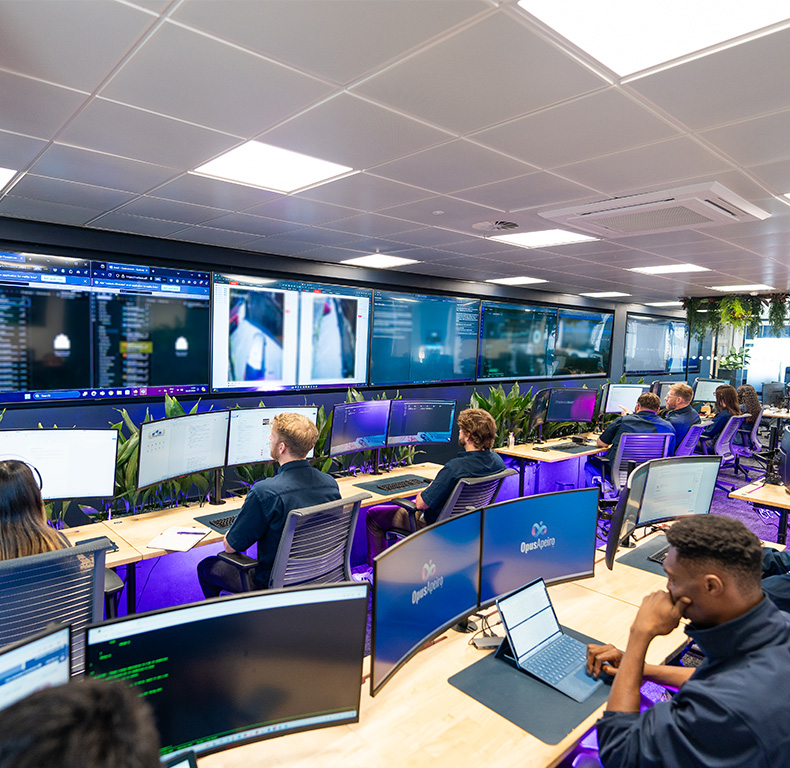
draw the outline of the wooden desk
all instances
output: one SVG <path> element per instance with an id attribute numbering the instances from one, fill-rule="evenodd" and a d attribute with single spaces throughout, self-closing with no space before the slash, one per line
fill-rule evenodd
<path id="1" fill-rule="evenodd" d="M 405 475 L 417 475 L 433 481 L 443 465 L 427 462 L 404 467 L 399 467 L 379 475 L 365 474 L 361 473 L 353 476 L 338 478 L 338 485 L 343 499 L 361 492 L 371 493 L 371 498 L 362 501 L 362 507 L 373 506 L 394 499 L 412 497 L 427 486 L 403 489 L 391 494 L 380 494 L 374 491 L 357 487 L 357 484 L 376 481 L 394 481 Z"/>
<path id="2" fill-rule="evenodd" d="M 765 408 L 763 411 L 763 418 L 790 419 L 790 410 L 771 408 Z"/>
<path id="3" fill-rule="evenodd" d="M 468 637 L 449 631 L 445 637 L 412 658 L 374 698 L 369 697 L 367 683 L 363 686 L 359 723 L 280 737 L 200 758 L 199 768 L 241 768 L 253 765 L 336 768 L 367 768 L 396 765 L 412 768 L 462 768 L 495 764 L 498 768 L 555 767 L 597 720 L 603 707 L 586 719 L 557 745 L 545 744 L 447 683 L 449 677 L 482 658 L 484 653 L 468 646 Z M 563 584 L 549 588 L 560 622 L 588 635 L 624 647 L 637 608 L 577 584 Z M 660 663 L 686 641 L 686 635 L 678 628 L 669 635 L 652 641 L 648 655 L 651 662 Z"/>
<path id="4" fill-rule="evenodd" d="M 550 439 L 541 444 L 529 443 L 517 445 L 512 448 L 503 447 L 494 450 L 501 455 L 516 458 L 519 462 L 519 497 L 525 495 L 524 481 L 526 464 L 535 464 L 539 467 L 541 463 L 557 463 L 580 457 L 584 457 L 605 452 L 609 449 L 596 446 L 598 435 L 593 433 L 584 433 L 578 436 L 592 441 L 589 445 L 589 450 L 572 453 L 567 453 L 560 450 L 552 450 L 552 445 L 563 444 L 571 441 L 570 436 Z"/>
<path id="5" fill-rule="evenodd" d="M 753 506 L 779 512 L 780 516 L 778 530 L 777 543 L 785 545 L 787 538 L 788 510 L 790 510 L 790 496 L 783 485 L 763 485 L 762 481 L 758 481 L 737 489 L 729 494 L 730 498 L 747 501 Z"/>

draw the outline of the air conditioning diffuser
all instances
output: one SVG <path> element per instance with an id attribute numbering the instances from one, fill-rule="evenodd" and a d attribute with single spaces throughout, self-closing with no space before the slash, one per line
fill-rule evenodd
<path id="1" fill-rule="evenodd" d="M 768 213 L 750 203 L 717 182 L 712 182 L 656 192 L 645 193 L 562 209 L 538 213 L 541 217 L 565 226 L 582 230 L 601 237 L 613 238 L 641 234 L 658 233 L 679 230 L 705 228 L 721 224 L 763 220 L 769 217 Z"/>

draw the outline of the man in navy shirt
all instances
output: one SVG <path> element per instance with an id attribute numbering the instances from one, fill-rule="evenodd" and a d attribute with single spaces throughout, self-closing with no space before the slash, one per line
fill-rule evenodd
<path id="1" fill-rule="evenodd" d="M 435 522 L 444 504 L 460 479 L 468 477 L 480 477 L 494 474 L 505 469 L 503 459 L 492 450 L 497 430 L 496 424 L 492 416 L 484 410 L 469 408 L 458 414 L 459 443 L 463 451 L 445 465 L 430 485 L 417 495 L 415 500 L 418 511 L 417 526 L 420 528 Z M 373 558 L 384 549 L 384 535 L 387 530 L 395 529 L 409 531 L 409 513 L 401 507 L 380 507 L 368 511 L 367 523 L 368 561 L 372 564 Z"/>
<path id="2" fill-rule="evenodd" d="M 765 597 L 761 588 L 761 552 L 759 539 L 737 520 L 716 515 L 686 517 L 676 522 L 666 534 L 671 547 L 664 562 L 668 591 L 655 592 L 644 599 L 633 624 L 624 653 L 611 646 L 588 645 L 587 664 L 589 672 L 615 674 L 606 712 L 597 724 L 600 759 L 605 768 L 761 768 L 790 765 L 790 700 L 777 691 L 777 681 L 787 680 L 790 673 L 790 618 Z M 706 655 L 698 668 L 647 665 L 644 660 L 650 643 L 654 637 L 671 633 L 683 616 L 691 621 L 685 630 Z M 674 697 L 640 714 L 640 685 L 645 677 L 661 684 L 680 688 Z"/>
<path id="3" fill-rule="evenodd" d="M 310 466 L 305 457 L 314 447 L 318 434 L 315 424 L 301 414 L 283 413 L 273 418 L 270 436 L 270 454 L 280 466 L 277 475 L 258 482 L 249 491 L 237 518 L 223 540 L 225 551 L 231 553 L 245 551 L 257 541 L 258 565 L 255 572 L 255 580 L 261 589 L 267 588 L 272 567 L 288 513 L 292 510 L 340 499 L 337 482 L 330 476 Z M 242 587 L 238 570 L 213 555 L 198 564 L 198 577 L 204 594 L 207 598 L 218 596 L 221 590 L 240 592 Z"/>
<path id="4" fill-rule="evenodd" d="M 675 446 L 679 445 L 686 435 L 691 426 L 700 423 L 701 419 L 699 413 L 691 407 L 694 391 L 687 383 L 676 383 L 671 386 L 665 398 L 668 410 L 664 417 L 673 427 L 675 431 Z"/>

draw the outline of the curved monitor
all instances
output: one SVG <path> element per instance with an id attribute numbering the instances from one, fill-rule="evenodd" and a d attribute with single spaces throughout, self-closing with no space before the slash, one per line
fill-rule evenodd
<path id="1" fill-rule="evenodd" d="M 723 380 L 698 378 L 695 383 L 693 401 L 698 402 L 714 403 L 716 399 L 715 394 L 716 389 L 721 385 L 730 383 Z"/>
<path id="2" fill-rule="evenodd" d="M 395 446 L 453 442 L 456 401 L 428 400 L 392 400 L 390 410 L 386 443 L 388 447 Z"/>
<path id="3" fill-rule="evenodd" d="M 596 535 L 598 488 L 586 488 L 520 498 L 495 504 L 483 509 L 482 527 L 480 605 L 486 606 L 498 598 L 538 578 L 543 578 L 548 584 L 593 576 Z"/>
<path id="4" fill-rule="evenodd" d="M 633 413 L 635 409 L 639 396 L 649 390 L 649 385 L 631 384 L 610 383 L 605 386 L 605 391 L 602 395 L 602 413 L 614 413 L 622 415 L 624 409 Z"/>
<path id="5" fill-rule="evenodd" d="M 557 387 L 551 390 L 549 400 L 546 417 L 546 422 L 591 422 L 594 417 L 597 395 L 597 390 L 593 389 Z"/>
<path id="6" fill-rule="evenodd" d="M 139 432 L 137 489 L 144 488 L 176 478 L 203 471 L 216 469 L 225 465 L 228 435 L 229 410 L 182 416 L 143 423 Z"/>
<path id="7" fill-rule="evenodd" d="M 548 388 L 538 391 L 533 399 L 532 403 L 530 420 L 527 434 L 533 433 L 534 429 L 546 422 L 547 418 L 549 401 L 552 390 Z"/>
<path id="8" fill-rule="evenodd" d="M 368 597 L 367 584 L 341 583 L 329 586 L 250 593 L 128 617 L 88 626 L 86 645 L 87 673 L 92 677 L 124 681 L 152 706 L 161 740 L 162 755 L 171 756 L 191 750 L 201 755 L 249 742 L 306 730 L 358 721 Z"/>
<path id="9" fill-rule="evenodd" d="M 390 400 L 372 400 L 359 402 L 338 404 L 334 406 L 330 439 L 329 455 L 333 457 L 344 454 L 377 449 L 385 446 L 390 412 Z"/>
<path id="10" fill-rule="evenodd" d="M 689 515 L 705 514 L 709 512 L 721 460 L 720 455 L 710 456 L 690 456 L 655 459 L 640 465 L 629 476 L 626 488 L 621 495 L 611 521 L 606 550 L 606 565 L 612 570 L 617 550 L 622 540 L 636 528 L 666 522 Z"/>
<path id="11" fill-rule="evenodd" d="M 427 527 L 404 539 L 375 558 L 371 654 L 371 695 L 375 695 L 397 670 L 428 641 L 472 612 L 478 606 L 480 529 L 481 513 L 476 510 Z"/>
<path id="12" fill-rule="evenodd" d="M 318 410 L 316 406 L 306 407 L 254 408 L 230 410 L 227 461 L 228 466 L 272 461 L 269 448 L 269 439 L 273 419 L 278 415 L 284 413 L 297 413 L 303 415 L 315 424 Z M 311 449 L 306 458 L 312 458 L 315 450 Z"/>

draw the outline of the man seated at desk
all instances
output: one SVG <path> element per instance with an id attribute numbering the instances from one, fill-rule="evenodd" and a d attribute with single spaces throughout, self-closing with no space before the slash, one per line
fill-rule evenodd
<path id="1" fill-rule="evenodd" d="M 505 469 L 503 459 L 492 450 L 497 432 L 497 426 L 492 416 L 484 410 L 470 408 L 461 411 L 457 419 L 459 431 L 458 441 L 463 451 L 445 465 L 439 472 L 433 482 L 416 496 L 416 505 L 419 512 L 416 523 L 419 529 L 435 522 L 444 504 L 460 479 L 468 477 L 481 477 L 497 473 Z M 371 565 L 374 557 L 384 550 L 384 535 L 387 530 L 395 529 L 409 531 L 409 513 L 401 507 L 384 506 L 368 510 L 367 523 L 368 561 Z"/>
<path id="2" fill-rule="evenodd" d="M 336 479 L 312 467 L 305 458 L 315 445 L 318 435 L 317 426 L 303 415 L 283 412 L 273 418 L 270 436 L 270 455 L 279 465 L 277 475 L 257 482 L 248 492 L 237 518 L 223 540 L 225 551 L 231 553 L 245 551 L 257 541 L 258 565 L 255 572 L 255 580 L 261 589 L 267 588 L 272 567 L 288 513 L 292 510 L 337 500 L 340 496 Z M 213 555 L 198 563 L 198 577 L 205 597 L 217 597 L 221 590 L 239 593 L 242 589 L 239 571 Z"/>
<path id="3" fill-rule="evenodd" d="M 790 618 L 765 597 L 761 588 L 761 551 L 759 539 L 737 520 L 715 515 L 685 517 L 674 524 L 666 534 L 671 547 L 664 563 L 668 588 L 645 597 L 632 626 L 624 654 L 612 646 L 588 645 L 587 670 L 615 674 L 606 711 L 597 725 L 601 763 L 607 768 L 692 768 L 752 768 L 790 765 L 790 701 L 777 686 L 790 675 Z M 706 655 L 699 668 L 647 665 L 644 660 L 652 638 L 671 633 L 683 616 L 692 622 L 684 629 Z M 679 689 L 670 702 L 660 702 L 640 715 L 640 686 L 644 677 Z"/>
<path id="4" fill-rule="evenodd" d="M 691 405 L 694 393 L 693 388 L 684 383 L 676 383 L 670 387 L 665 399 L 668 410 L 663 418 L 673 426 L 675 433 L 675 446 L 679 445 L 686 435 L 690 427 L 701 422 L 701 418 L 699 414 Z"/>
<path id="5" fill-rule="evenodd" d="M 623 434 L 629 433 L 650 434 L 671 434 L 669 456 L 674 451 L 675 439 L 675 431 L 672 424 L 657 415 L 661 404 L 658 395 L 647 392 L 640 395 L 633 414 L 626 414 L 617 418 L 605 429 L 597 440 L 598 447 L 609 449 L 604 457 L 590 457 L 585 468 L 589 485 L 596 468 L 610 477 L 610 466 L 616 454 L 618 444 Z"/>

